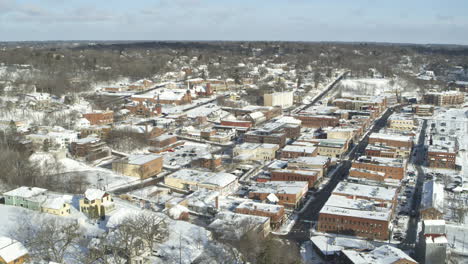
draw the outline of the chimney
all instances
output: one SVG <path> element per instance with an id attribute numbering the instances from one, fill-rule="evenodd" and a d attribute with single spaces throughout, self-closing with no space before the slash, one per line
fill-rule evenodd
<path id="1" fill-rule="evenodd" d="M 216 196 L 215 199 L 215 208 L 218 209 L 219 209 L 219 196 Z"/>

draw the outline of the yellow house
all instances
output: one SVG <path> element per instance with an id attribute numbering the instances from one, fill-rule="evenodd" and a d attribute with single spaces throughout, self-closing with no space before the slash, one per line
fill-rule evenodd
<path id="1" fill-rule="evenodd" d="M 88 189 L 85 193 L 85 197 L 79 200 L 79 205 L 80 211 L 86 214 L 92 218 L 105 217 L 106 213 L 111 211 L 115 209 L 115 205 L 112 198 L 110 194 L 104 191 L 96 189 Z"/>
<path id="2" fill-rule="evenodd" d="M 6 237 L 0 237 L 0 263 L 5 264 L 21 264 L 26 262 L 28 258 L 28 250 L 19 242 L 10 238 Z"/>
<path id="3" fill-rule="evenodd" d="M 56 215 L 61 216 L 66 216 L 70 215 L 70 204 L 72 197 L 67 195 L 63 195 L 65 196 L 57 197 L 51 197 L 45 200 L 45 201 L 41 206 L 41 210 L 42 212 Z"/>

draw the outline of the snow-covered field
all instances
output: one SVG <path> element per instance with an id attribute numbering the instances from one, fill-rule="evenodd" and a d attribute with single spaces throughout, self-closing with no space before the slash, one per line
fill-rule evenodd
<path id="1" fill-rule="evenodd" d="M 140 181 L 138 178 L 121 175 L 116 173 L 111 170 L 103 168 L 91 166 L 85 163 L 68 158 L 64 158 L 57 161 L 63 166 L 62 170 L 63 178 L 68 179 L 71 177 L 75 177 L 83 175 L 86 177 L 87 182 L 86 186 L 89 188 L 97 188 L 107 190 L 109 190 L 125 186 L 126 185 L 139 183 Z M 52 154 L 46 153 L 36 153 L 30 158 L 35 161 L 42 163 L 48 161 L 46 160 L 52 161 L 53 159 Z"/>
<path id="2" fill-rule="evenodd" d="M 381 95 L 385 93 L 390 93 L 394 94 L 394 90 L 402 90 L 403 87 L 400 85 L 398 81 L 391 83 L 391 79 L 381 79 L 365 78 L 360 79 L 346 79 L 341 81 L 340 84 L 343 88 L 342 91 L 343 95 L 348 94 L 352 94 L 357 95 L 355 94 L 366 95 Z"/>

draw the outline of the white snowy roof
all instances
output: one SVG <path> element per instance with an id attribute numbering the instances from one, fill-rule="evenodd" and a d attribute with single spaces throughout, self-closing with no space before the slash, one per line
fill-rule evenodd
<path id="1" fill-rule="evenodd" d="M 254 113 L 250 113 L 249 115 L 252 119 L 256 120 L 259 119 L 264 118 L 264 114 L 261 112 L 252 112 Z"/>
<path id="2" fill-rule="evenodd" d="M 433 181 L 428 181 L 424 183 L 421 204 L 421 210 L 427 209 L 429 208 L 433 208 L 439 211 L 439 212 L 443 212 L 444 202 L 444 189 L 442 185 L 432 180 Z"/>
<path id="3" fill-rule="evenodd" d="M 391 217 L 391 212 L 390 210 L 382 211 L 365 211 L 361 209 L 349 209 L 331 206 L 326 205 L 320 210 L 320 214 L 326 214 L 344 216 L 368 219 L 383 221 L 389 221 Z"/>
<path id="4" fill-rule="evenodd" d="M 369 199 L 376 199 L 389 201 L 393 200 L 397 192 L 396 188 L 376 186 L 346 182 L 340 182 L 337 186 L 333 191 L 333 194 L 337 194 L 349 196 L 354 196 L 365 197 Z"/>
<path id="5" fill-rule="evenodd" d="M 64 204 L 69 203 L 71 202 L 72 198 L 71 196 L 67 195 L 62 195 L 64 196 L 52 197 L 48 197 L 42 205 L 42 207 L 51 209 L 58 210 L 62 208 Z"/>
<path id="6" fill-rule="evenodd" d="M 279 202 L 279 200 L 277 196 L 273 193 L 271 193 L 265 198 L 269 201 L 275 203 Z"/>
<path id="7" fill-rule="evenodd" d="M 10 238 L 6 237 L 0 237 L 0 259 L 2 259 L 7 263 L 11 263 L 19 258 L 28 254 L 28 250 L 19 242 Z"/>
<path id="8" fill-rule="evenodd" d="M 89 200 L 91 201 L 93 200 L 100 199 L 104 196 L 106 192 L 98 189 L 87 189 L 85 193 L 85 197 Z"/>
<path id="9" fill-rule="evenodd" d="M 244 201 L 246 202 L 242 202 L 237 208 L 242 209 L 255 210 L 267 212 L 272 213 L 277 213 L 284 207 L 280 205 L 269 204 L 250 201 Z M 274 194 L 270 194 L 267 198 L 267 200 L 270 195 L 274 195 L 277 200 L 276 202 L 278 202 L 278 199 Z"/>
<path id="10" fill-rule="evenodd" d="M 409 261 L 413 263 L 418 263 L 410 257 L 399 249 L 388 245 L 383 245 L 369 252 L 359 252 L 352 250 L 343 250 L 342 252 L 352 263 L 359 264 L 392 264 L 400 260 L 405 260 Z"/>
<path id="11" fill-rule="evenodd" d="M 128 156 L 128 164 L 137 165 L 143 165 L 154 160 L 161 158 L 161 156 L 160 155 L 152 154 L 136 154 Z"/>
<path id="12" fill-rule="evenodd" d="M 369 137 L 369 138 L 374 139 L 379 139 L 397 141 L 408 142 L 412 141 L 412 137 L 411 136 L 407 136 L 396 134 L 392 134 L 376 133 L 372 133 Z"/>
<path id="13" fill-rule="evenodd" d="M 329 158 L 325 156 L 317 156 L 313 157 L 298 157 L 290 160 L 289 163 L 303 163 L 309 165 L 325 165 L 329 160 Z"/>
<path id="14" fill-rule="evenodd" d="M 21 197 L 26 198 L 30 198 L 37 195 L 45 193 L 47 190 L 42 188 L 21 186 L 23 187 L 21 187 L 18 188 L 5 193 L 3 194 L 7 196 Z"/>
<path id="15" fill-rule="evenodd" d="M 211 174 L 213 175 L 201 183 L 207 185 L 212 185 L 222 187 L 224 187 L 228 185 L 237 180 L 237 178 L 235 175 L 227 173 L 213 173 Z"/>
<path id="16" fill-rule="evenodd" d="M 271 181 L 273 182 L 257 183 L 251 186 L 250 191 L 256 193 L 269 193 L 278 194 L 282 193 L 287 194 L 297 194 L 306 190 L 307 190 L 308 183 L 307 182 L 297 181 L 285 181 L 287 182 L 279 181 Z"/>
<path id="17" fill-rule="evenodd" d="M 309 146 L 300 146 L 292 145 L 288 145 L 283 148 L 283 151 L 288 152 L 298 152 L 311 154 L 315 152 L 316 148 L 317 147 Z"/>

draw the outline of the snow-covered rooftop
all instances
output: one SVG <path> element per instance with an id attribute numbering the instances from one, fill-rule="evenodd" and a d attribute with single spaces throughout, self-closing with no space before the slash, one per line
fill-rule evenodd
<path id="1" fill-rule="evenodd" d="M 26 198 L 30 198 L 37 195 L 45 193 L 47 190 L 42 188 L 34 187 L 29 187 L 23 186 L 5 193 L 4 194 L 4 195 L 9 196 Z"/>
<path id="2" fill-rule="evenodd" d="M 100 199 L 104 196 L 106 192 L 102 190 L 96 189 L 87 189 L 85 192 L 85 196 L 88 200 L 92 201 L 93 200 Z"/>
<path id="3" fill-rule="evenodd" d="M 27 254 L 28 254 L 28 250 L 19 242 L 10 238 L 1 236 L 0 239 L 0 259 L 4 260 L 7 263 L 11 263 L 15 262 L 16 264 L 16 260 Z"/>
<path id="4" fill-rule="evenodd" d="M 337 194 L 341 195 L 361 197 L 365 197 L 368 199 L 376 199 L 381 200 L 390 201 L 394 200 L 397 192 L 396 188 L 376 186 L 346 182 L 340 182 L 337 186 L 333 191 L 333 194 Z"/>

